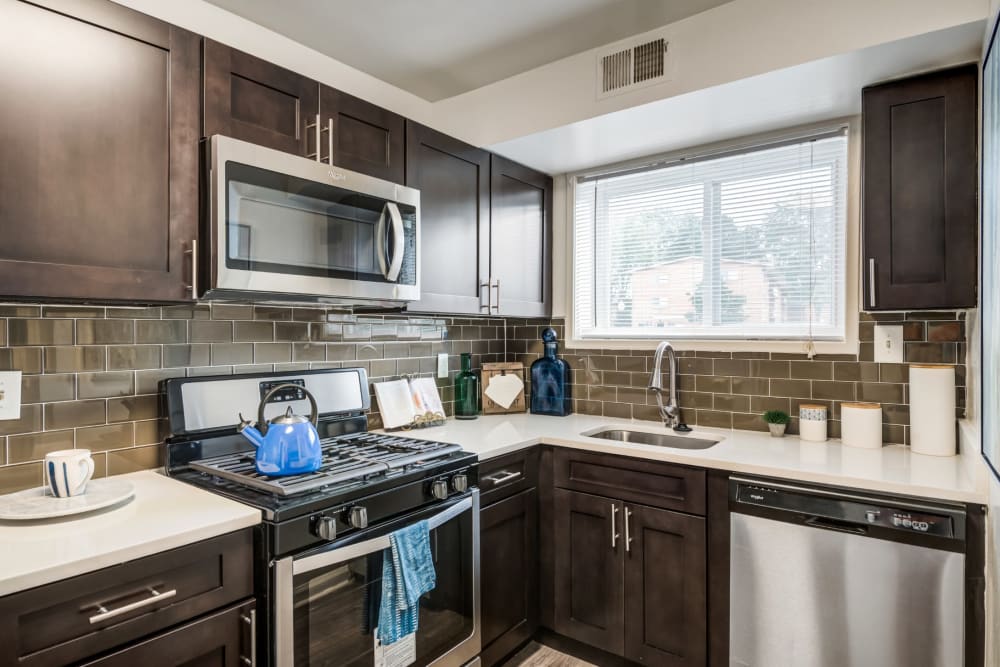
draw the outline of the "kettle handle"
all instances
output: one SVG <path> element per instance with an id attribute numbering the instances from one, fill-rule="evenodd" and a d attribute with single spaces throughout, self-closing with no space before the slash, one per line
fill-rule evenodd
<path id="1" fill-rule="evenodd" d="M 318 408 L 317 403 L 313 395 L 306 389 L 299 385 L 286 383 L 273 387 L 261 400 L 258 410 L 258 429 L 262 435 L 266 435 L 269 425 L 264 416 L 264 410 L 266 405 L 274 394 L 283 389 L 291 388 L 303 392 L 310 402 L 311 410 L 310 421 L 314 427 L 318 424 Z"/>

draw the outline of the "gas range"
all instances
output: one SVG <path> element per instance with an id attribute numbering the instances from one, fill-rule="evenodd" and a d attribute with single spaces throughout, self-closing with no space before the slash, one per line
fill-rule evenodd
<path id="1" fill-rule="evenodd" d="M 263 665 L 341 664 L 345 655 L 357 656 L 350 664 L 381 665 L 374 656 L 373 622 L 377 622 L 384 558 L 394 532 L 421 522 L 427 526 L 437 580 L 436 588 L 421 598 L 416 663 L 438 667 L 466 666 L 480 651 L 479 505 L 477 457 L 455 444 L 425 441 L 401 435 L 368 432 L 366 411 L 371 407 L 365 370 L 359 368 L 167 379 L 161 385 L 170 434 L 166 441 L 166 467 L 168 475 L 261 510 L 263 521 L 255 530 L 255 568 L 257 649 Z M 317 472 L 278 477 L 257 474 L 254 445 L 238 431 L 239 414 L 255 414 L 264 395 L 272 397 L 263 409 L 267 421 L 291 408 L 292 415 L 304 415 L 312 408 L 303 397 L 311 394 L 316 399 L 316 427 L 322 446 L 322 462 Z M 293 391 L 280 391 L 283 384 L 294 384 Z"/>
<path id="2" fill-rule="evenodd" d="M 330 369 L 326 370 L 170 379 L 163 382 L 171 434 L 167 439 L 167 474 L 248 505 L 260 508 L 267 528 L 267 551 L 273 557 L 339 538 L 467 491 L 478 482 L 476 455 L 463 451 L 460 445 L 367 431 L 367 379 L 363 369 Z M 316 427 L 321 437 L 323 463 L 317 472 L 272 478 L 258 473 L 254 466 L 254 446 L 237 432 L 238 414 L 255 414 L 260 397 L 279 382 L 298 382 L 315 394 L 320 414 Z M 265 415 L 309 410 L 305 399 L 267 405 Z"/>

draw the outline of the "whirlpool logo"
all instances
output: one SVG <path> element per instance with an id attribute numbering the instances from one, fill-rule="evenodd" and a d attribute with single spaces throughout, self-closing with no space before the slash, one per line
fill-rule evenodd
<path id="1" fill-rule="evenodd" d="M 342 181 L 346 179 L 346 174 L 343 173 L 336 170 L 332 170 L 328 171 L 329 178 L 333 181 Z"/>

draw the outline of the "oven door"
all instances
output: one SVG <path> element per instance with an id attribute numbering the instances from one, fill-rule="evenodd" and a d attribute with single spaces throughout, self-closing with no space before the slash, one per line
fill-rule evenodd
<path id="1" fill-rule="evenodd" d="M 476 489 L 429 509 L 409 515 L 301 555 L 278 560 L 273 564 L 276 666 L 345 667 L 376 667 L 374 637 L 380 600 L 383 551 L 389 548 L 388 534 L 402 527 L 427 518 L 431 528 L 430 540 L 437 580 L 435 589 L 421 597 L 416 638 L 416 666 L 458 667 L 473 661 L 480 651 L 479 493 Z"/>
<path id="2" fill-rule="evenodd" d="M 419 192 L 413 189 L 290 154 L 222 136 L 211 137 L 209 166 L 212 192 L 211 282 L 207 296 L 282 294 L 344 299 L 411 300 L 419 298 Z"/>

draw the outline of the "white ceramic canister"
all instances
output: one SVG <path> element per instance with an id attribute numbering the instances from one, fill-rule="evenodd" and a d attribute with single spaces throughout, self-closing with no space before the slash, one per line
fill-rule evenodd
<path id="1" fill-rule="evenodd" d="M 828 417 L 828 410 L 826 406 L 821 404 L 804 404 L 799 405 L 799 436 L 802 441 L 825 442 L 828 437 L 827 425 Z"/>
<path id="2" fill-rule="evenodd" d="M 911 452 L 921 454 L 939 456 L 954 456 L 956 452 L 956 405 L 955 372 L 954 366 L 941 364 L 911 364 L 909 370 L 910 432 Z"/>
<path id="3" fill-rule="evenodd" d="M 847 446 L 869 449 L 878 449 L 882 447 L 882 409 L 879 403 L 850 402 L 841 404 L 841 431 L 842 443 Z"/>

